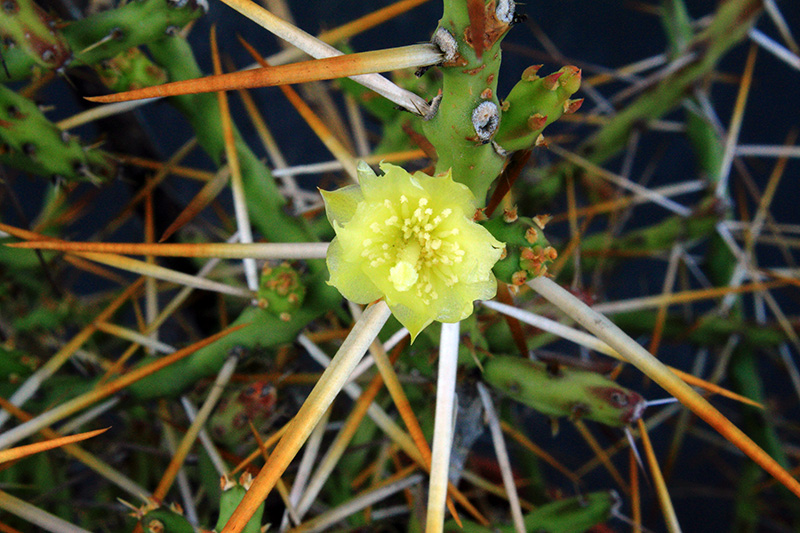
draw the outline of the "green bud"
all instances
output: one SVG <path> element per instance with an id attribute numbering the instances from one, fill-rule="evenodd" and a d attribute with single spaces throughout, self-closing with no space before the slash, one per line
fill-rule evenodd
<path id="1" fill-rule="evenodd" d="M 209 426 L 215 439 L 225 444 L 233 450 L 252 439 L 252 433 L 250 427 L 250 421 L 257 428 L 262 428 L 273 416 L 277 399 L 277 391 L 270 383 L 259 381 L 238 387 L 225 395 L 219 402 L 215 411 L 209 420 Z"/>
<path id="2" fill-rule="evenodd" d="M 266 264 L 262 271 L 258 293 L 258 306 L 278 316 L 285 321 L 290 320 L 293 312 L 300 308 L 307 290 L 300 280 L 300 273 L 285 262 L 275 267 Z"/>
<path id="3" fill-rule="evenodd" d="M 496 277 L 507 284 L 520 285 L 534 277 L 546 274 L 548 265 L 557 257 L 557 252 L 549 243 L 542 231 L 548 218 L 544 216 L 538 216 L 534 218 L 518 217 L 515 208 L 501 215 L 480 223 L 498 240 L 506 243 L 506 252 L 494 266 L 493 271 Z"/>

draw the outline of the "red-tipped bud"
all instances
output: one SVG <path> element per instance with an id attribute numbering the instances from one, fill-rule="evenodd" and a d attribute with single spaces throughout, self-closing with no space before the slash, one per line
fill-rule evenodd
<path id="1" fill-rule="evenodd" d="M 539 134 L 534 144 L 537 147 L 543 147 L 547 148 L 548 144 L 543 135 Z"/>
<path id="2" fill-rule="evenodd" d="M 575 113 L 581 106 L 584 100 L 583 98 L 579 98 L 581 99 L 567 100 L 563 103 L 563 114 L 567 115 Z"/>
<path id="3" fill-rule="evenodd" d="M 559 80 L 559 84 L 570 94 L 574 93 L 579 89 L 581 81 L 581 71 L 579 68 L 570 65 L 562 68 L 561 71 L 563 75 Z"/>
<path id="4" fill-rule="evenodd" d="M 545 114 L 544 116 L 538 113 L 536 113 L 528 118 L 527 122 L 529 127 L 532 131 L 536 131 L 540 130 L 545 127 L 548 118 Z"/>
<path id="5" fill-rule="evenodd" d="M 543 78 L 543 84 L 545 88 L 553 92 L 559 85 L 558 81 L 564 73 L 563 71 L 557 71 Z"/>
<path id="6" fill-rule="evenodd" d="M 524 81 L 533 81 L 538 79 L 537 73 L 543 65 L 539 64 L 540 65 L 533 65 L 525 69 L 522 74 L 521 79 Z"/>

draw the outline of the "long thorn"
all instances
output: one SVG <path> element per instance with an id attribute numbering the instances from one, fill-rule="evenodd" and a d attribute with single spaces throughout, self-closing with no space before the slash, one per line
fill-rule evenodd
<path id="1" fill-rule="evenodd" d="M 369 307 L 357 322 L 332 361 L 290 424 L 290 427 L 278 443 L 264 466 L 220 533 L 240 533 L 261 503 L 266 497 L 307 439 L 314 427 L 342 388 L 353 370 L 390 316 L 390 311 L 385 302 L 381 300 Z"/>
<path id="2" fill-rule="evenodd" d="M 439 355 L 439 371 L 437 381 L 437 389 L 431 469 L 426 522 L 426 533 L 441 533 L 443 529 L 451 451 L 454 416 L 456 375 L 458 363 L 459 323 L 443 323 L 442 328 Z"/>
<path id="3" fill-rule="evenodd" d="M 548 278 L 541 276 L 529 282 L 529 286 L 616 350 L 626 359 L 690 409 L 795 494 L 800 498 L 800 483 L 788 472 L 749 437 L 726 418 L 706 400 L 685 383 L 673 372 L 649 353 L 603 315 L 593 311 L 582 302 Z"/>

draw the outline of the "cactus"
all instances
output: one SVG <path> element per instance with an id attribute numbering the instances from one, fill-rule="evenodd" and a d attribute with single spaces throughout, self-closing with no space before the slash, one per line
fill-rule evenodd
<path id="1" fill-rule="evenodd" d="M 57 22 L 30 0 L 6 0 L 0 13 L 0 52 L 3 58 L 3 67 L 0 73 L 0 81 L 14 81 L 39 76 L 48 70 L 61 71 L 73 61 L 82 64 L 94 64 L 102 60 L 113 58 L 127 49 L 152 42 L 166 35 L 170 35 L 208 11 L 207 3 L 193 0 L 174 1 L 166 0 L 147 0 L 127 3 L 119 8 L 99 13 L 78 21 L 73 21 L 60 30 L 56 29 Z"/>
<path id="2" fill-rule="evenodd" d="M 84 148 L 75 137 L 61 130 L 46 118 L 34 103 L 4 86 L 0 85 L 0 163 L 7 164 L 35 174 L 45 176 L 55 180 L 80 181 L 98 181 L 107 179 L 114 175 L 115 166 L 109 157 L 98 150 Z"/>
<path id="3" fill-rule="evenodd" d="M 145 533 L 194 533 L 195 530 L 185 517 L 174 509 L 162 507 L 148 512 L 142 517 L 140 521 Z"/>
<path id="4" fill-rule="evenodd" d="M 56 21 L 31 0 L 5 0 L 0 9 L 0 56 L 2 60 L 0 67 L 0 82 L 20 80 L 39 76 L 46 71 L 63 69 L 71 58 L 70 47 L 60 33 L 55 29 Z"/>
<path id="5" fill-rule="evenodd" d="M 641 415 L 645 405 L 642 396 L 621 386 L 597 373 L 562 366 L 550 365 L 517 357 L 505 356 L 496 356 L 485 363 L 483 378 L 497 390 L 517 401 L 529 406 L 546 415 L 553 417 L 565 416 L 577 419 L 585 418 L 615 427 L 619 427 L 636 421 Z"/>
<path id="6" fill-rule="evenodd" d="M 186 519 L 180 506 L 173 504 L 169 506 L 163 506 L 151 500 L 133 513 L 139 518 L 139 523 L 145 533 L 194 533 L 198 530 Z M 221 494 L 219 504 L 219 518 L 215 531 L 219 531 L 225 523 L 246 492 L 252 482 L 252 476 L 248 473 L 243 473 L 237 481 L 224 476 L 220 479 Z M 261 533 L 261 520 L 264 508 L 263 503 L 257 512 L 243 529 L 243 533 Z M 198 531 L 209 532 L 205 528 Z"/>
<path id="7" fill-rule="evenodd" d="M 537 77 L 541 64 L 527 68 L 523 73 L 521 79 L 514 87 L 502 104 L 502 119 L 494 141 L 509 152 L 528 148 L 536 144 L 543 129 L 564 114 L 571 114 L 578 110 L 582 103 L 582 99 L 572 100 L 568 99 L 579 89 L 581 78 L 581 71 L 573 66 L 567 66 L 543 78 Z"/>
<path id="8" fill-rule="evenodd" d="M 466 2 L 446 1 L 443 16 L 432 40 L 445 53 L 445 61 L 441 66 L 443 77 L 441 93 L 433 100 L 431 113 L 424 118 L 423 130 L 438 152 L 437 171 L 442 172 L 451 169 L 455 178 L 468 186 L 479 200 L 483 200 L 490 186 L 502 169 L 510 152 L 532 147 L 538 140 L 543 129 L 563 114 L 576 111 L 582 100 L 571 101 L 568 97 L 576 92 L 580 84 L 580 71 L 574 67 L 567 67 L 545 78 L 536 78 L 536 67 L 527 69 L 519 82 L 501 105 L 497 94 L 497 87 L 501 57 L 500 43 L 514 22 L 515 4 L 510 0 L 490 0 L 481 12 L 470 17 Z M 483 28 L 482 39 L 472 36 L 473 28 Z"/>
<path id="9" fill-rule="evenodd" d="M 71 22 L 62 31 L 64 37 L 70 45 L 75 56 L 75 61 L 84 64 L 91 64 L 114 57 L 130 48 L 146 44 L 150 44 L 164 37 L 173 35 L 186 24 L 207 12 L 208 6 L 204 0 L 144 0 L 135 2 L 129 2 L 115 9 L 99 13 L 81 20 Z"/>
<path id="10" fill-rule="evenodd" d="M 524 519 L 525 530 L 531 532 L 583 533 L 605 522 L 615 514 L 620 502 L 618 495 L 614 492 L 602 491 L 551 502 L 542 506 L 526 515 Z M 445 531 L 449 533 L 463 532 L 464 533 L 512 533 L 516 530 L 511 525 L 501 526 L 485 527 L 470 521 L 463 521 L 463 529 L 452 520 L 446 524 Z"/>
<path id="11" fill-rule="evenodd" d="M 167 282 L 148 285 L 145 297 L 135 293 L 114 315 L 96 316 L 119 292 L 84 282 L 98 275 L 121 280 L 87 263 L 77 252 L 43 251 L 40 256 L 4 246 L 0 251 L 0 397 L 21 396 L 41 384 L 39 392 L 24 406 L 29 416 L 52 421 L 66 411 L 71 397 L 99 394 L 107 380 L 129 380 L 131 369 L 150 364 L 155 360 L 135 347 L 125 350 L 131 337 L 152 350 L 179 349 L 192 335 L 198 337 L 230 324 L 245 327 L 126 387 L 113 412 L 87 422 L 114 426 L 97 444 L 91 441 L 69 451 L 69 464 L 58 453 L 8 466 L 0 475 L 9 492 L 18 486 L 59 486 L 41 496 L 28 489 L 23 495 L 40 508 L 88 529 L 139 533 L 207 531 L 191 523 L 176 507 L 144 506 L 135 525 L 119 513 L 109 513 L 107 503 L 119 497 L 119 484 L 91 478 L 92 505 L 80 506 L 89 489 L 68 482 L 82 450 L 114 456 L 112 471 L 133 476 L 142 489 L 126 489 L 133 494 L 146 494 L 158 484 L 166 458 L 151 452 L 163 440 L 150 400 L 158 399 L 168 424 L 185 428 L 190 422 L 175 404 L 176 395 L 208 391 L 206 380 L 218 373 L 226 359 L 243 351 L 259 352 L 238 364 L 226 394 L 204 424 L 223 447 L 223 465 L 197 446 L 198 463 L 187 462 L 184 469 L 196 505 L 197 523 L 228 532 L 238 523 L 247 533 L 257 533 L 264 518 L 263 496 L 273 488 L 256 483 L 253 491 L 226 480 L 218 494 L 218 472 L 239 463 L 230 453 L 255 455 L 253 439 L 246 422 L 253 421 L 260 431 L 277 413 L 293 413 L 299 398 L 308 396 L 301 415 L 281 430 L 285 440 L 269 457 L 267 476 L 279 476 L 293 486 L 298 469 L 287 466 L 337 386 L 327 374 L 318 380 L 323 392 L 307 393 L 306 380 L 317 377 L 294 372 L 302 366 L 305 373 L 304 349 L 317 356 L 308 341 L 330 355 L 342 347 L 342 338 L 351 332 L 340 354 L 351 368 L 353 339 L 365 331 L 342 305 L 342 297 L 330 283 L 342 289 L 354 302 L 379 303 L 364 313 L 369 318 L 385 303 L 399 315 L 380 332 L 381 341 L 405 325 L 417 336 L 410 347 L 399 345 L 392 354 L 399 378 L 386 366 L 380 372 L 392 394 L 381 390 L 376 371 L 370 370 L 357 383 L 363 387 L 371 379 L 372 406 L 358 399 L 351 419 L 360 425 L 349 449 L 325 482 L 308 515 L 301 519 L 300 531 L 327 516 L 310 516 L 326 506 L 335 517 L 339 505 L 349 503 L 370 483 L 380 484 L 397 471 L 432 464 L 431 480 L 451 461 L 424 457 L 425 441 L 432 441 L 436 379 L 451 370 L 467 386 L 482 378 L 505 398 L 499 413 L 512 463 L 510 479 L 526 480 L 517 486 L 526 531 L 585 531 L 613 518 L 618 501 L 608 490 L 553 502 L 553 495 L 562 480 L 538 462 L 546 460 L 575 483 L 592 483 L 592 490 L 608 485 L 600 474 L 585 477 L 589 465 L 575 473 L 528 451 L 535 445 L 553 448 L 562 444 L 515 428 L 516 401 L 551 417 L 585 418 L 616 429 L 639 418 L 645 402 L 640 394 L 602 375 L 563 364 L 539 362 L 506 355 L 525 348 L 543 347 L 559 338 L 503 318 L 501 306 L 479 305 L 474 313 L 474 299 L 490 298 L 495 278 L 513 287 L 501 294 L 503 301 L 550 317 L 553 309 L 532 293 L 530 287 L 551 302 L 564 301 L 539 291 L 547 276 L 572 277 L 572 295 L 589 294 L 600 301 L 620 296 L 616 288 L 624 284 L 626 299 L 639 280 L 613 278 L 610 266 L 626 266 L 631 273 L 630 254 L 646 257 L 650 267 L 673 251 L 676 285 L 652 288 L 647 270 L 648 295 L 712 284 L 749 283 L 731 276 L 747 269 L 726 249 L 744 241 L 743 254 L 753 254 L 752 271 L 770 292 L 756 298 L 756 317 L 749 315 L 750 298 L 730 307 L 730 312 L 707 315 L 708 302 L 635 312 L 613 317 L 626 331 L 680 344 L 673 358 L 695 348 L 714 353 L 739 342 L 732 359 L 719 358 L 711 376 L 724 378 L 729 363 L 727 383 L 768 406 L 741 418 L 769 455 L 782 462 L 788 425 L 769 423 L 791 392 L 762 385 L 765 372 L 755 363 L 790 365 L 792 345 L 785 343 L 796 326 L 793 312 L 785 320 L 762 319 L 760 306 L 772 312 L 770 295 L 782 306 L 785 299 L 778 291 L 788 270 L 758 255 L 787 225 L 764 209 L 775 190 L 759 190 L 762 167 L 745 160 L 745 166 L 755 175 L 740 199 L 723 193 L 680 197 L 677 201 L 688 208 L 680 216 L 657 211 L 653 217 L 640 205 L 629 229 L 627 207 L 585 205 L 613 188 L 600 186 L 592 170 L 584 172 L 572 157 L 553 166 L 544 165 L 555 154 L 577 153 L 583 165 L 607 162 L 627 145 L 630 133 L 642 131 L 641 141 L 621 171 L 612 164 L 603 169 L 635 181 L 646 164 L 655 168 L 660 162 L 653 157 L 653 141 L 663 140 L 671 149 L 691 146 L 709 183 L 725 175 L 725 144 L 710 118 L 718 93 L 729 88 L 710 84 L 729 79 L 713 76 L 717 61 L 748 33 L 764 4 L 753 0 L 722 1 L 714 14 L 697 25 L 680 0 L 663 0 L 658 11 L 668 35 L 668 51 L 665 57 L 678 62 L 657 67 L 659 72 L 600 72 L 594 67 L 602 58 L 577 64 L 586 65 L 583 73 L 552 54 L 536 61 L 556 63 L 522 72 L 501 69 L 500 43 L 518 19 L 509 0 L 442 0 L 443 17 L 420 25 L 421 31 L 412 40 L 427 40 L 430 36 L 447 56 L 444 63 L 415 78 L 411 70 L 390 75 L 401 86 L 431 103 L 423 117 L 396 108 L 395 105 L 349 79 L 323 85 L 337 87 L 375 120 L 360 137 L 356 112 L 342 126 L 323 111 L 318 113 L 337 137 L 351 127 L 360 156 L 424 147 L 429 158 L 412 161 L 396 172 L 413 177 L 402 186 L 406 198 L 430 185 L 458 185 L 415 205 L 421 209 L 405 214 L 392 177 L 370 173 L 365 182 L 390 183 L 380 201 L 369 203 L 362 227 L 348 228 L 355 216 L 345 212 L 356 206 L 355 186 L 326 194 L 333 228 L 319 205 L 300 216 L 290 208 L 309 205 L 311 178 L 297 176 L 301 191 L 291 186 L 279 189 L 261 153 L 247 145 L 248 125 L 233 135 L 242 170 L 242 181 L 255 240 L 295 243 L 337 239 L 329 248 L 328 265 L 319 259 L 282 263 L 271 256 L 260 281 L 255 306 L 253 295 L 243 288 L 240 269 L 232 264 L 210 273 L 216 282 L 235 286 L 240 297 L 197 295 L 160 326 L 156 339 L 137 336 L 152 316 L 175 292 Z M 0 88 L 0 162 L 43 177 L 59 177 L 70 181 L 105 180 L 116 172 L 112 161 L 98 149 L 87 150 L 44 118 L 32 98 L 52 99 L 53 90 L 41 90 L 49 82 L 65 87 L 71 76 L 70 67 L 92 66 L 112 92 L 202 75 L 195 53 L 182 30 L 206 10 L 198 1 L 134 0 L 79 20 L 54 20 L 29 0 L 9 0 L 0 6 L 0 82 L 16 82 Z M 82 184 L 68 187 L 46 186 L 50 198 L 34 217 L 32 207 L 38 199 L 21 196 L 21 209 L 10 209 L 22 173 L 2 173 L 3 230 L 22 225 L 43 236 L 92 240 L 94 220 L 101 228 L 114 207 L 106 196 L 147 180 L 105 183 L 103 189 Z M 450 498 L 456 504 L 465 532 L 488 533 L 489 531 L 512 532 L 504 507 L 485 497 L 497 489 L 468 474 L 496 474 L 497 464 L 471 455 L 467 440 L 449 456 L 465 474 L 459 488 L 473 482 L 465 496 L 451 491 Z M 184 115 L 170 115 L 171 121 L 185 118 L 215 171 L 227 164 L 225 137 L 220 119 L 220 106 L 215 94 L 167 97 L 158 106 L 172 106 Z M 737 504 L 742 526 L 757 527 L 778 514 L 787 530 L 799 523 L 795 498 L 780 499 L 779 511 L 765 504 L 773 495 L 754 470 L 740 481 Z M 225 211 L 229 206 L 227 190 L 185 231 L 172 238 L 201 235 L 188 246 L 228 257 L 229 246 L 206 246 L 201 241 L 228 238 L 237 224 Z M 335 527 L 423 530 L 424 517 L 387 514 L 403 500 L 395 496 L 362 513 L 339 519 Z M 572 125 L 549 154 L 543 136 L 561 115 L 575 112 L 582 102 L 576 92 L 584 74 L 595 92 L 610 99 L 614 112 L 567 117 Z M 154 190 L 134 192 L 147 201 L 141 225 L 156 238 L 173 215 L 160 202 L 176 190 L 183 194 L 190 189 L 170 176 Z M 452 254 L 442 253 L 436 226 L 453 214 L 444 204 L 453 200 L 460 188 L 474 196 L 457 227 L 448 227 Z M 297 143 L 302 136 L 294 127 L 275 128 L 276 143 L 285 150 L 289 165 L 315 161 L 309 146 Z M 551 223 L 537 212 L 560 212 L 564 202 L 548 202 L 570 182 L 568 208 L 577 207 L 578 219 L 569 218 L 570 249 L 562 251 L 567 215 L 557 215 Z M 467 416 L 462 410 L 452 428 L 472 438 L 484 429 L 479 408 Z M 631 349 L 627 335 L 615 331 L 610 339 L 592 328 L 604 324 L 601 317 L 578 321 L 622 354 L 614 340 Z M 613 97 L 601 77 L 617 75 L 613 86 L 648 89 L 631 100 Z M 409 508 L 437 512 L 436 505 L 423 503 L 425 487 L 405 491 Z M 699 414 L 741 446 L 707 404 L 692 404 Z M 388 211 L 414 219 L 400 238 L 382 230 L 397 222 Z M 283 101 L 273 99 L 271 89 L 252 94 L 256 104 L 268 97 L 267 124 Z M 726 225 L 743 212 L 775 235 L 761 235 L 742 222 Z M 665 137 L 649 130 L 649 121 L 671 115 L 658 126 L 682 123 Z M 333 192 L 345 174 L 330 173 L 312 184 Z M 546 13 L 529 13 L 555 42 L 560 30 L 551 26 Z M 208 170 L 187 169 L 197 164 L 196 158 L 166 171 L 208 177 Z M 13 420 L 0 433 L 3 443 L 27 430 L 33 431 L 36 421 L 22 428 L 12 427 Z M 800 494 L 800 490 L 763 456 L 755 456 L 766 469 Z M 328 432 L 351 404 L 340 400 L 331 411 Z M 744 127 L 768 112 L 770 105 L 748 108 Z M 9 527 L 23 531 L 33 526 L 9 515 Z M 464 267 L 457 252 L 475 258 L 479 268 Z M 787 50 L 797 52 L 790 32 L 780 31 Z M 555 262 L 557 251 L 579 255 L 575 261 Z M 442 208 L 439 223 L 434 215 L 424 222 L 425 208 Z M 378 276 L 366 276 L 360 260 L 366 257 Z M 519 205 L 487 220 L 497 205 Z M 498 83 L 501 74 L 512 79 L 506 96 Z M 652 499 L 652 487 L 638 485 L 642 500 Z M 391 415 L 401 413 L 406 425 L 394 428 Z M 664 374 L 651 369 L 645 372 L 662 385 Z M 420 4 L 421 0 L 405 0 L 386 9 Z M 452 327 L 437 322 L 460 321 L 459 338 Z M 671 385 L 666 389 L 677 396 L 694 398 Z M 373 15 L 346 28 L 362 27 L 374 19 Z M 132 138 L 127 129 L 104 134 Z M 338 381 L 343 362 L 330 365 Z M 348 50 L 337 29 L 336 48 Z M 448 334 L 458 348 L 441 347 Z M 126 223 L 126 230 L 140 229 L 137 219 Z M 233 509 L 257 509 L 252 518 Z M 382 292 L 365 291 L 369 284 L 382 285 Z M 669 176 L 688 176 L 668 165 Z M 70 107 L 51 100 L 59 113 Z M 724 123 L 728 109 L 715 108 Z M 648 430 L 654 439 L 660 436 L 648 421 Z M 371 233 L 387 239 L 376 246 Z M 654 180 L 664 180 L 666 172 L 654 172 Z M 457 389 L 462 399 L 470 393 L 467 387 Z M 683 103 L 687 113 L 670 113 Z M 278 516 L 270 501 L 270 522 Z M 281 191 L 300 200 L 292 205 Z M 480 290 L 465 290 L 470 279 Z M 559 351 L 578 349 L 562 342 Z M 760 92 L 773 84 L 753 84 Z M 608 461 L 623 462 L 610 451 Z M 163 148 L 155 131 L 156 152 Z M 504 47 L 505 54 L 516 53 L 513 46 Z M 372 359 L 381 360 L 376 344 Z M 193 41 L 206 36 L 195 30 Z M 469 508 L 475 496 L 482 504 Z M 372 419 L 359 422 L 364 411 Z M 445 530 L 458 531 L 454 521 Z M 426 275 L 428 284 L 415 286 Z M 725 69 L 735 73 L 735 61 Z"/>
<path id="12" fill-rule="evenodd" d="M 238 482 L 225 477 L 221 479 L 222 494 L 220 500 L 220 512 L 219 517 L 215 531 L 221 531 L 229 519 L 233 512 L 249 489 L 252 482 L 252 477 L 248 472 L 241 475 Z M 264 504 L 262 503 L 241 531 L 244 533 L 261 533 L 261 521 L 264 510 Z"/>
<path id="13" fill-rule="evenodd" d="M 37 358 L 31 356 L 20 350 L 7 348 L 0 344 L 0 391 L 4 391 L 4 395 L 10 390 L 15 390 L 17 386 L 35 370 L 39 365 Z"/>
<path id="14" fill-rule="evenodd" d="M 486 33 L 480 40 L 472 34 L 466 2 L 450 0 L 444 2 L 444 11 L 432 40 L 445 52 L 445 61 L 441 67 L 443 77 L 441 95 L 434 98 L 431 116 L 426 118 L 423 130 L 438 152 L 437 173 L 451 169 L 456 179 L 469 187 L 481 204 L 490 185 L 502 169 L 505 159 L 491 142 L 501 120 L 497 86 L 501 56 L 500 43 L 511 26 L 515 4 L 507 0 L 485 4 L 483 13 L 478 14 Z M 483 51 L 478 57 L 476 46 Z"/>
<path id="15" fill-rule="evenodd" d="M 301 219 L 287 215 L 283 208 L 285 203 L 267 167 L 241 139 L 236 131 L 236 145 L 239 156 L 248 208 L 253 223 L 266 239 L 277 242 L 304 242 L 314 239 L 307 224 Z M 219 107 L 215 94 L 197 94 L 170 98 L 170 102 L 185 115 L 194 130 L 200 144 L 215 163 L 220 164 L 225 153 L 224 139 L 219 118 Z M 174 81 L 200 77 L 201 73 L 188 42 L 180 35 L 175 34 L 150 43 L 148 49 L 156 62 L 166 71 L 170 81 Z M 311 271 L 318 271 L 324 267 L 321 262 L 310 262 Z"/>
<path id="16" fill-rule="evenodd" d="M 303 306 L 293 313 L 289 321 L 282 320 L 279 316 L 255 306 L 246 308 L 231 325 L 243 325 L 247 326 L 196 352 L 190 357 L 168 367 L 132 385 L 128 390 L 135 396 L 142 399 L 179 394 L 198 380 L 216 374 L 222 366 L 231 349 L 262 347 L 260 348 L 272 348 L 292 342 L 300 331 L 310 322 L 335 305 L 335 300 L 330 299 L 331 291 L 324 284 L 322 276 L 316 276 L 308 286 L 308 291 Z"/>

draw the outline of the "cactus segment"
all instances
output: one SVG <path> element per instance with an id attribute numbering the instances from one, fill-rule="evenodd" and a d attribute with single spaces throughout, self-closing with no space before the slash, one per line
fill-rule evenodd
<path id="1" fill-rule="evenodd" d="M 4 86 L 0 86 L 0 164 L 6 164 L 30 173 L 71 181 L 96 181 L 109 178 L 114 175 L 115 167 L 111 160 L 99 150 L 88 150 L 81 145 L 76 138 L 61 130 L 48 120 L 32 101 L 17 94 Z"/>
<path id="2" fill-rule="evenodd" d="M 486 382 L 513 399 L 551 417 L 567 416 L 576 419 L 584 418 L 615 427 L 620 427 L 639 419 L 645 405 L 644 399 L 638 393 L 624 388 L 598 373 L 561 366 L 553 368 L 539 362 L 512 356 L 496 356 L 485 363 L 483 376 Z"/>
<path id="3" fill-rule="evenodd" d="M 35 77 L 38 73 L 49 70 L 57 70 L 65 66 L 71 57 L 71 52 L 68 45 L 58 32 L 54 30 L 55 21 L 31 0 L 3 0 L 0 10 L 0 51 L 4 65 L 0 69 L 0 81 L 13 81 Z"/>
<path id="4" fill-rule="evenodd" d="M 101 60 L 111 58 L 132 47 L 151 43 L 165 36 L 174 34 L 177 29 L 198 18 L 209 9 L 205 0 L 142 0 L 128 3 L 116 9 L 100 13 L 71 23 L 62 30 L 64 36 L 72 47 L 76 61 L 88 64 L 93 64 Z"/>
<path id="5" fill-rule="evenodd" d="M 516 84 L 502 105 L 503 119 L 494 141 L 508 152 L 530 148 L 535 145 L 543 129 L 564 114 L 574 113 L 580 106 L 582 99 L 570 100 L 571 96 L 578 90 L 581 80 L 581 70 L 573 66 L 566 66 L 554 73 L 542 78 L 535 75 L 541 64 L 524 70 L 520 81 Z"/>
<path id="6" fill-rule="evenodd" d="M 557 252 L 549 243 L 542 231 L 548 217 L 540 216 L 534 218 L 518 217 L 515 209 L 506 211 L 503 215 L 494 217 L 480 223 L 498 240 L 506 243 L 505 253 L 495 265 L 493 271 L 497 279 L 509 284 L 518 286 L 537 276 L 546 274 L 548 266 L 557 256 Z"/>
<path id="7" fill-rule="evenodd" d="M 478 36 L 472 36 L 466 1 L 445 1 L 443 15 L 432 40 L 444 51 L 446 59 L 442 66 L 443 81 L 441 99 L 437 113 L 427 118 L 423 125 L 423 131 L 436 149 L 439 158 L 436 167 L 438 174 L 452 169 L 454 179 L 467 185 L 482 205 L 490 185 L 502 169 L 506 157 L 497 153 L 491 142 L 500 123 L 499 102 L 496 94 L 501 55 L 500 42 L 510 27 L 510 23 L 498 18 L 498 5 L 492 0 L 485 5 L 481 57 L 477 56 L 474 43 Z M 507 18 L 509 2 L 501 2 L 501 16 Z"/>
<path id="8" fill-rule="evenodd" d="M 620 504 L 619 496 L 613 491 L 600 491 L 576 497 L 555 501 L 542 506 L 524 516 L 525 531 L 532 532 L 583 533 L 611 518 Z M 445 525 L 446 533 L 513 533 L 515 530 L 513 525 L 485 527 L 463 519 L 463 530 L 452 520 Z"/>

